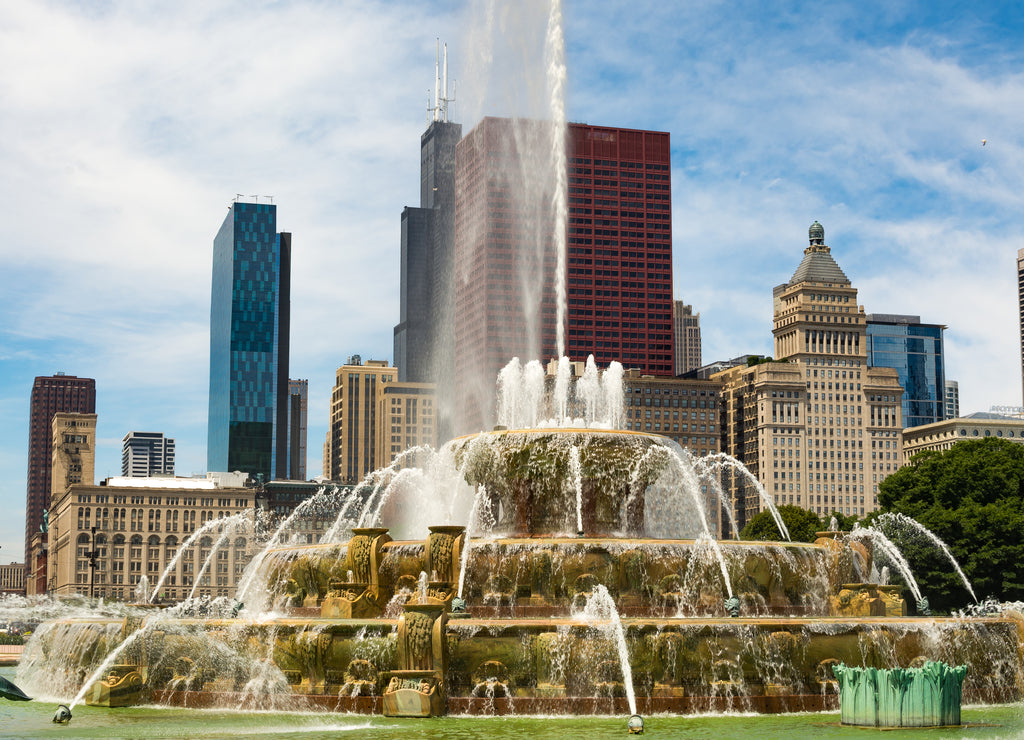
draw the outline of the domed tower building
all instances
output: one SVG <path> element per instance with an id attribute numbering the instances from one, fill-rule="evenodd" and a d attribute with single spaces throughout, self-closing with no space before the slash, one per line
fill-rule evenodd
<path id="1" fill-rule="evenodd" d="M 828 517 L 832 512 L 861 516 L 877 508 L 878 483 L 902 465 L 901 385 L 895 369 L 867 367 L 866 312 L 857 302 L 857 290 L 832 256 L 821 224 L 816 221 L 809 228 L 809 244 L 790 281 L 774 288 L 774 360 L 729 370 L 714 376 L 725 383 L 723 449 L 741 460 L 753 472 L 778 505 L 797 505 Z M 738 520 L 745 522 L 761 509 L 760 495 L 737 482 L 732 491 Z"/>

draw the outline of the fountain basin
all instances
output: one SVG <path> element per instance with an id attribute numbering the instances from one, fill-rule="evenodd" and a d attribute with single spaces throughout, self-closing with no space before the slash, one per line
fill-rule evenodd
<path id="1" fill-rule="evenodd" d="M 1019 623 L 1011 618 L 943 619 L 739 618 L 623 618 L 638 710 L 643 713 L 734 710 L 767 712 L 835 709 L 840 691 L 831 668 L 840 663 L 886 668 L 932 660 L 971 666 L 963 685 L 963 697 L 970 702 L 1008 702 L 1022 699 Z M 140 642 L 138 673 L 147 676 L 146 688 L 154 700 L 191 706 L 256 706 L 296 699 L 336 711 L 382 712 L 382 700 L 394 678 L 405 678 L 398 620 L 276 619 L 254 622 L 246 620 L 166 620 Z M 594 625 L 572 618 L 520 619 L 482 619 L 471 617 L 447 621 L 431 644 L 446 654 L 435 656 L 445 665 L 441 687 L 431 664 L 418 669 L 433 676 L 435 712 L 561 713 L 622 711 L 624 700 L 608 687 L 623 679 L 615 671 L 615 648 Z M 122 624 L 111 622 L 108 629 L 98 631 L 95 624 L 67 621 L 63 626 L 85 639 L 120 630 Z M 503 696 L 489 698 L 474 690 L 492 674 L 503 682 Z M 253 689 L 253 675 L 261 671 L 273 676 L 263 691 Z M 175 672 L 186 656 L 197 663 L 191 678 Z M 32 650 L 44 650 L 54 635 L 43 634 Z M 351 687 L 355 677 L 369 685 L 353 697 Z"/>
<path id="2" fill-rule="evenodd" d="M 549 429 L 498 430 L 459 438 L 451 443 L 457 466 L 471 486 L 485 486 L 488 497 L 486 503 L 496 521 L 495 528 L 514 536 L 526 536 L 576 533 L 578 515 L 585 534 L 593 536 L 644 536 L 644 491 L 665 472 L 673 443 L 665 437 L 637 432 L 558 428 Z M 573 474 L 573 448 L 577 457 L 580 472 Z M 577 484 L 581 490 L 580 504 L 577 512 Z"/>

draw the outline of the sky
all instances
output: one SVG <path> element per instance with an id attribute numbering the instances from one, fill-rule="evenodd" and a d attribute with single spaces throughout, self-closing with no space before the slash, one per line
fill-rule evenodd
<path id="1" fill-rule="evenodd" d="M 177 440 L 177 474 L 205 473 L 212 241 L 235 195 L 274 196 L 280 230 L 293 233 L 291 376 L 309 379 L 308 474 L 319 475 L 334 370 L 351 355 L 391 360 L 398 309 L 400 212 L 419 199 L 419 137 L 425 127 L 438 37 L 447 42 L 455 96 L 450 115 L 468 131 L 484 115 L 536 115 L 548 0 L 500 2 L 220 0 L 55 2 L 0 3 L 0 508 L 0 563 L 22 559 L 30 391 L 34 377 L 62 372 L 97 379 L 97 480 L 119 474 L 121 440 L 128 431 L 160 431 Z M 1024 11 L 1017 2 L 966 3 L 901 1 L 761 2 L 564 0 L 568 120 L 670 132 L 672 145 L 674 293 L 701 313 L 704 362 L 772 350 L 772 286 L 787 282 L 803 256 L 809 225 L 816 220 L 868 313 L 903 313 L 945 326 L 946 376 L 959 382 L 962 414 L 1022 403 L 1014 260 L 1024 241 Z"/>

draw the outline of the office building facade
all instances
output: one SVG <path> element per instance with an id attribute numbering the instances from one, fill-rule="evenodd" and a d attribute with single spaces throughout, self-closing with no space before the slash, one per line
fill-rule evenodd
<path id="1" fill-rule="evenodd" d="M 13 562 L 5 565 L 0 565 L 0 594 L 4 594 L 25 595 L 26 589 L 26 564 Z"/>
<path id="2" fill-rule="evenodd" d="M 676 299 L 673 303 L 674 357 L 674 372 L 676 376 L 681 376 L 702 366 L 700 323 L 700 314 L 693 312 L 692 306 Z"/>
<path id="3" fill-rule="evenodd" d="M 826 516 L 832 512 L 861 516 L 877 508 L 878 484 L 902 465 L 902 389 L 895 369 L 868 367 L 866 343 L 866 313 L 857 303 L 857 291 L 835 261 L 824 241 L 824 229 L 816 221 L 809 229 L 809 247 L 790 281 L 773 289 L 775 360 L 752 360 L 750 365 L 730 368 L 711 376 L 723 383 L 723 450 L 741 461 L 777 504 L 796 505 Z M 753 482 L 736 475 L 729 485 L 740 527 L 764 507 Z"/>
<path id="4" fill-rule="evenodd" d="M 130 477 L 174 476 L 175 440 L 166 437 L 160 432 L 141 432 L 131 431 L 122 439 L 122 455 L 121 476 Z"/>
<path id="5" fill-rule="evenodd" d="M 49 557 L 50 591 L 61 596 L 90 595 L 107 599 L 132 600 L 143 575 L 152 589 L 192 533 L 212 520 L 222 519 L 254 510 L 254 489 L 220 485 L 215 479 L 149 479 L 125 478 L 106 480 L 105 485 L 73 484 L 55 498 L 50 522 L 51 550 Z M 179 601 L 191 595 L 216 597 L 233 595 L 245 566 L 253 555 L 252 527 L 240 529 L 221 545 L 217 559 L 200 575 L 214 545 L 221 539 L 224 525 L 212 526 L 207 534 L 192 542 L 168 576 L 156 597 L 165 601 Z M 96 570 L 91 569 L 88 552 L 97 549 Z"/>
<path id="6" fill-rule="evenodd" d="M 41 376 L 34 379 L 30 402 L 27 482 L 25 514 L 25 563 L 30 566 L 34 561 L 31 544 L 34 535 L 40 534 L 44 511 L 50 508 L 53 433 L 52 424 L 54 415 L 59 412 L 66 412 L 91 414 L 96 412 L 96 388 L 94 379 L 57 373 L 53 376 Z M 30 593 L 35 593 L 35 581 L 30 575 L 28 587 Z"/>
<path id="7" fill-rule="evenodd" d="M 455 212 L 455 151 L 462 132 L 461 124 L 435 119 L 422 136 L 420 148 L 420 207 L 405 207 L 401 215 L 400 316 L 394 330 L 394 349 L 395 363 L 401 382 L 436 382 L 450 365 L 450 349 L 452 345 L 452 280 Z"/>
<path id="8" fill-rule="evenodd" d="M 1018 250 L 1017 259 L 1018 292 L 1019 314 L 1019 325 L 1021 356 L 1022 399 L 1024 399 L 1024 248 Z"/>
<path id="9" fill-rule="evenodd" d="M 92 485 L 95 476 L 96 432 L 97 415 L 60 412 L 54 415 L 51 426 L 52 444 L 51 500 L 65 491 L 70 485 L 83 483 Z"/>
<path id="10" fill-rule="evenodd" d="M 570 124 L 566 130 L 567 174 L 566 274 L 557 275 L 555 189 L 549 160 L 531 164 L 531 158 L 548 151 L 556 128 L 544 122 L 486 118 L 459 142 L 456 152 L 454 374 L 458 395 L 456 432 L 463 433 L 487 427 L 493 422 L 495 376 L 511 358 L 548 360 L 557 354 L 557 283 L 564 280 L 566 300 L 565 352 L 572 361 L 585 361 L 592 353 L 600 367 L 616 360 L 647 375 L 672 376 L 674 372 L 672 305 L 671 194 L 670 145 L 668 133 Z"/>
<path id="11" fill-rule="evenodd" d="M 897 371 L 903 391 L 902 402 L 902 420 L 905 428 L 934 423 L 945 418 L 945 390 L 943 336 L 945 325 L 921 323 L 920 316 L 884 314 L 869 314 L 867 318 L 866 335 L 868 364 L 873 367 L 890 367 Z"/>
<path id="12" fill-rule="evenodd" d="M 959 390 L 958 381 L 952 380 L 946 380 L 944 384 L 944 394 L 945 402 L 944 419 L 954 419 L 960 416 Z"/>
<path id="13" fill-rule="evenodd" d="M 377 418 L 378 427 L 377 438 L 378 448 L 376 458 L 379 467 L 389 465 L 403 452 L 422 447 L 436 449 L 438 442 L 437 404 L 434 384 L 396 381 L 381 386 L 378 391 L 379 396 Z M 418 455 L 411 455 L 402 468 L 424 462 L 425 458 L 417 459 Z"/>
<path id="14" fill-rule="evenodd" d="M 930 424 L 905 429 L 903 433 L 904 454 L 907 460 L 911 461 L 913 456 L 924 451 L 944 452 L 953 447 L 956 442 L 989 438 L 1000 438 L 1020 444 L 1024 443 L 1024 419 L 990 412 L 977 412 L 964 417 L 947 419 Z"/>
<path id="15" fill-rule="evenodd" d="M 241 471 L 269 479 L 287 471 L 288 368 L 289 354 L 291 234 L 277 232 L 276 206 L 272 204 L 234 201 L 214 241 L 210 345 L 210 377 L 207 468 L 216 471 Z"/>
<path id="16" fill-rule="evenodd" d="M 394 328 L 394 359 L 400 382 L 434 384 L 438 403 L 435 408 L 440 433 L 445 440 L 451 436 L 454 405 L 454 361 L 453 356 L 455 192 L 456 147 L 462 136 L 462 125 L 450 121 L 448 107 L 450 101 L 447 80 L 447 50 L 445 45 L 443 60 L 439 48 L 435 74 L 435 88 L 428 126 L 420 141 L 420 206 L 404 208 L 401 217 L 400 321 Z"/>
<path id="17" fill-rule="evenodd" d="M 586 360 L 591 353 L 602 367 L 615 360 L 646 375 L 675 376 L 674 360 L 670 137 L 668 133 L 572 124 L 568 128 L 569 231 L 568 238 L 568 356 L 573 360 Z"/>
<path id="18" fill-rule="evenodd" d="M 332 391 L 329 422 L 325 450 L 325 476 L 336 483 L 357 484 L 370 472 L 385 464 L 378 457 L 378 438 L 379 430 L 378 415 L 380 398 L 384 387 L 397 381 L 397 369 L 390 366 L 387 361 L 369 360 L 364 363 L 359 355 L 354 355 L 336 371 L 336 382 Z"/>
<path id="19" fill-rule="evenodd" d="M 288 400 L 288 422 L 287 431 L 288 467 L 285 475 L 280 477 L 290 480 L 306 481 L 307 453 L 308 382 L 306 379 L 289 379 Z"/>
<path id="20" fill-rule="evenodd" d="M 697 457 L 720 452 L 721 419 L 721 383 L 709 380 L 670 378 L 643 375 L 634 369 L 624 372 L 625 429 L 659 434 L 670 438 Z"/>

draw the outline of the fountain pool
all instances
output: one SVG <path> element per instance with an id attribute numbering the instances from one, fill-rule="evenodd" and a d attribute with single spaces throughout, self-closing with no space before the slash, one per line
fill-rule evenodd
<path id="1" fill-rule="evenodd" d="M 52 706 L 39 701 L 23 703 L 0 702 L 0 718 L 4 737 L 12 740 L 73 737 L 85 740 L 141 740 L 186 737 L 198 740 L 245 737 L 303 740 L 335 740 L 346 737 L 364 737 L 376 740 L 407 740 L 411 737 L 442 740 L 467 740 L 521 737 L 542 740 L 562 740 L 567 737 L 620 738 L 624 736 L 622 717 L 446 717 L 411 726 L 406 720 L 304 712 L 259 712 L 224 710 L 193 711 L 189 709 L 147 706 L 118 709 L 115 720 L 109 711 L 86 706 L 75 709 L 72 727 L 53 725 L 50 720 Z M 854 740 L 879 737 L 876 729 L 840 727 L 838 712 L 766 716 L 744 715 L 651 716 L 646 719 L 647 734 L 662 737 L 716 738 L 723 739 L 756 737 L 760 740 L 790 740 L 794 737 L 836 738 Z M 926 731 L 929 740 L 1007 740 L 1024 735 L 1024 705 L 966 707 L 962 713 L 966 728 Z M 14 680 L 14 669 L 0 668 L 0 676 Z M 885 737 L 905 737 L 888 733 Z"/>

